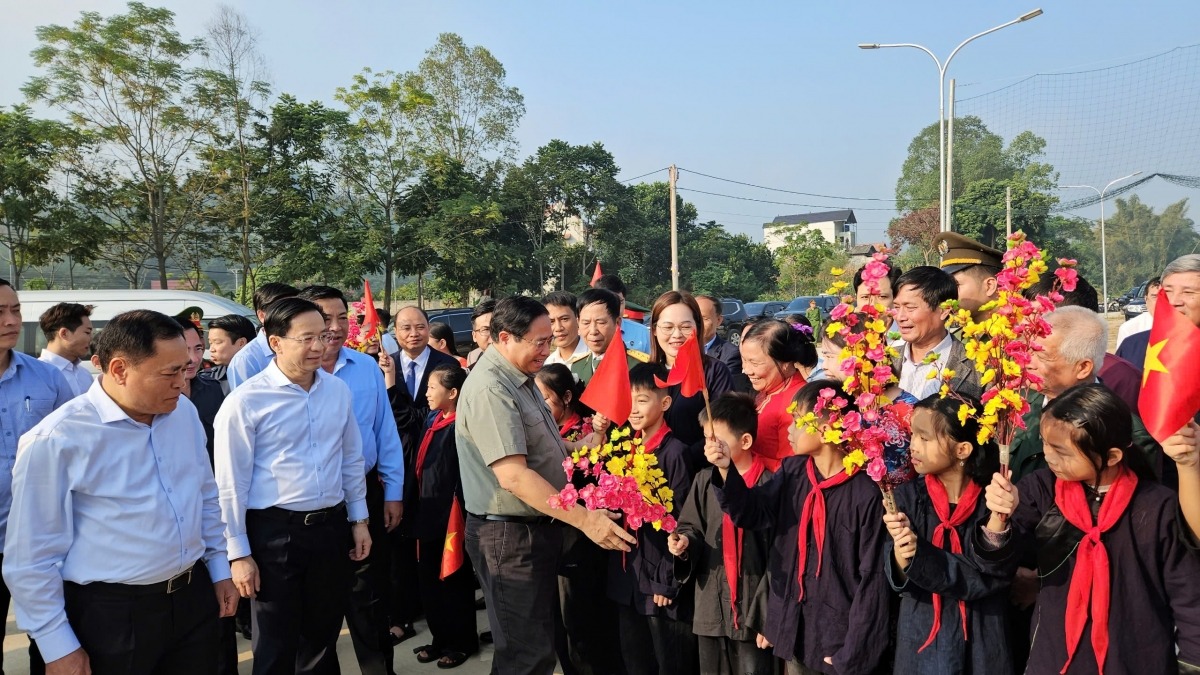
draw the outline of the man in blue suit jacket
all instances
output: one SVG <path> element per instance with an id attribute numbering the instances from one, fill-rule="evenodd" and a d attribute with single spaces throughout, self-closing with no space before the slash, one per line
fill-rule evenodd
<path id="1" fill-rule="evenodd" d="M 703 333 L 702 346 L 704 353 L 725 363 L 731 372 L 735 391 L 752 393 L 752 387 L 747 376 L 743 372 L 740 351 L 737 346 L 720 337 L 717 332 L 723 321 L 721 310 L 721 301 L 712 295 L 703 294 L 695 296 L 703 319 Z"/>

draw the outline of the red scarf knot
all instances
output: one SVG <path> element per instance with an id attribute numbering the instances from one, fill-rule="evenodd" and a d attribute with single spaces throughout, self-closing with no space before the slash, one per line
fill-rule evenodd
<path id="1" fill-rule="evenodd" d="M 964 524 L 975 511 L 982 489 L 978 483 L 969 481 L 951 515 L 947 491 L 941 480 L 935 475 L 927 474 L 924 479 L 926 487 L 939 522 L 933 532 L 931 540 L 934 547 L 945 548 L 945 541 L 948 535 L 950 542 L 950 551 L 955 554 L 962 554 L 962 543 L 957 528 Z M 935 593 L 933 597 L 933 624 L 926 641 L 918 650 L 919 653 L 933 643 L 941 627 L 942 596 Z M 961 618 L 964 641 L 966 641 L 968 628 L 966 605 L 965 601 L 959 599 L 958 604 Z"/>
<path id="2" fill-rule="evenodd" d="M 448 415 L 443 411 L 439 411 L 430 425 L 424 433 L 416 460 L 415 467 L 415 471 L 418 489 L 419 494 L 424 467 L 424 462 L 432 440 L 436 432 L 454 423 L 456 415 L 454 411 Z"/>
<path id="3" fill-rule="evenodd" d="M 1136 475 L 1122 465 L 1104 500 L 1094 524 L 1084 487 L 1081 482 L 1057 480 L 1055 487 L 1055 503 L 1069 523 L 1082 531 L 1084 536 L 1077 548 L 1076 560 L 1069 585 L 1065 626 L 1066 634 L 1067 661 L 1060 672 L 1066 674 L 1081 639 L 1089 614 L 1092 621 L 1091 640 L 1099 671 L 1103 674 L 1109 642 L 1109 617 L 1111 590 L 1109 557 L 1101 536 L 1115 526 L 1129 506 L 1138 483 Z"/>
<path id="4" fill-rule="evenodd" d="M 739 628 L 738 611 L 738 581 L 740 577 L 740 566 L 743 548 L 743 538 L 744 532 L 742 528 L 735 527 L 729 515 L 724 513 L 722 521 L 722 552 L 725 575 L 729 593 L 733 624 L 735 629 Z M 747 472 L 742 476 L 747 488 L 752 488 L 756 485 L 764 470 L 765 466 L 759 457 L 754 456 Z"/>
<path id="5" fill-rule="evenodd" d="M 811 524 L 817 551 L 817 567 L 814 576 L 819 577 L 823 562 L 823 553 L 826 531 L 826 506 L 824 490 L 844 484 L 858 472 L 858 466 L 849 473 L 840 470 L 831 477 L 818 483 L 814 461 L 809 457 L 806 463 L 806 470 L 811 489 L 803 502 L 799 526 L 798 547 L 798 571 L 799 593 L 798 602 L 803 600 L 805 592 L 804 583 L 808 551 L 808 531 Z"/>

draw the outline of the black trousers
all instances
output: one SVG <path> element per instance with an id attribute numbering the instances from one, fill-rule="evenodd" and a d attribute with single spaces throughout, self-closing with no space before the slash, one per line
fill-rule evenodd
<path id="1" fill-rule="evenodd" d="M 384 502 L 383 487 L 376 470 L 372 470 L 366 476 L 369 529 L 372 540 L 370 555 L 364 561 L 352 562 L 353 576 L 346 619 L 358 664 L 363 675 L 393 675 L 393 647 L 389 632 L 388 610 L 390 558 L 389 551 L 389 540 L 384 524 L 383 512 Z"/>
<path id="2" fill-rule="evenodd" d="M 464 556 L 463 566 L 444 580 L 439 578 L 444 550 L 444 539 L 420 540 L 418 561 L 419 585 L 426 620 L 432 636 L 430 643 L 434 654 L 457 652 L 467 655 L 477 653 L 479 646 L 476 619 L 474 584 L 474 572 L 470 559 Z"/>
<path id="3" fill-rule="evenodd" d="M 774 675 L 778 672 L 780 661 L 774 657 L 770 649 L 759 649 L 754 641 L 739 641 L 724 637 L 697 636 L 700 671 L 701 675 Z"/>
<path id="4" fill-rule="evenodd" d="M 468 514 L 466 521 L 466 539 L 467 553 L 475 564 L 485 599 L 495 650 L 491 673 L 495 675 L 552 675 L 556 662 L 554 643 L 555 605 L 558 601 L 557 574 L 562 535 L 561 526 L 553 522 L 527 523 L 490 521 Z"/>
<path id="5" fill-rule="evenodd" d="M 388 606 L 389 619 L 392 626 L 400 626 L 414 622 L 423 612 L 418 585 L 417 557 L 416 552 L 417 540 L 410 535 L 401 533 L 402 525 L 388 534 L 390 547 L 390 596 Z"/>
<path id="6" fill-rule="evenodd" d="M 618 606 L 618 622 L 620 637 L 620 649 L 629 675 L 691 675 L 699 671 L 697 641 L 689 623 L 658 616 L 643 616 L 630 607 Z"/>
<path id="7" fill-rule="evenodd" d="M 559 629 L 561 634 L 556 635 L 556 650 L 564 675 L 620 675 L 624 672 L 619 651 L 613 648 L 618 639 L 616 605 L 607 597 L 606 588 L 608 553 L 592 542 L 581 531 L 566 526 L 563 530 L 564 550 L 560 562 L 558 582 L 559 594 Z"/>
<path id="8" fill-rule="evenodd" d="M 349 527 L 344 506 L 333 510 L 323 522 L 307 525 L 297 518 L 288 519 L 279 509 L 249 510 L 246 517 L 247 533 L 253 557 L 260 571 L 260 590 L 252 604 L 253 675 L 338 675 L 336 644 L 348 601 L 351 573 L 347 542 Z"/>
<path id="9" fill-rule="evenodd" d="M 70 625 L 88 656 L 93 675 L 211 675 L 217 668 L 218 626 L 219 609 L 212 582 L 203 561 L 194 566 L 190 583 L 169 594 L 159 585 L 157 591 L 116 584 L 64 584 L 65 609 Z"/>

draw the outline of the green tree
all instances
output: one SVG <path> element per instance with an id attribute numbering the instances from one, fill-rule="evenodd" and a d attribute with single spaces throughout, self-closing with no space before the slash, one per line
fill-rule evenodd
<path id="1" fill-rule="evenodd" d="M 657 296 L 671 288 L 670 209 L 670 191 L 667 182 L 659 182 L 634 184 L 631 190 L 632 215 L 623 221 L 622 227 L 612 229 L 598 239 L 598 253 L 606 271 L 618 274 L 629 288 L 634 299 L 645 304 L 652 303 Z M 685 258 L 684 250 L 697 229 L 698 212 L 694 205 L 684 200 L 677 193 L 676 205 L 678 244 L 680 253 L 681 283 L 693 264 Z M 590 277 L 581 274 L 583 281 Z"/>
<path id="2" fill-rule="evenodd" d="M 939 209 L 935 206 L 916 209 L 892 220 L 889 224 L 887 232 L 891 247 L 897 250 L 907 249 L 912 252 L 912 260 L 919 265 L 936 265 L 938 261 L 938 254 L 935 240 L 940 231 Z"/>
<path id="3" fill-rule="evenodd" d="M 785 236 L 785 245 L 775 250 L 775 260 L 779 271 L 778 284 L 785 295 L 795 296 L 822 293 L 826 287 L 821 280 L 837 250 L 819 231 L 808 228 L 806 223 L 787 228 Z"/>
<path id="4" fill-rule="evenodd" d="M 507 85 L 505 67 L 483 46 L 468 47 L 459 35 L 444 32 L 417 67 L 415 88 L 430 93 L 433 104 L 416 110 L 423 143 L 432 152 L 455 160 L 471 171 L 481 171 L 489 158 L 509 160 L 514 159 L 517 146 L 515 131 L 525 111 L 523 97 L 517 88 Z"/>
<path id="5" fill-rule="evenodd" d="M 681 285 L 697 292 L 707 292 L 720 297 L 734 297 L 748 302 L 775 291 L 778 271 L 770 250 L 763 244 L 755 244 L 747 235 L 731 235 L 718 223 L 711 221 L 700 225 L 680 252 L 681 266 Z"/>
<path id="6" fill-rule="evenodd" d="M 143 206 L 135 227 L 115 229 L 121 245 L 146 250 L 156 265 L 159 280 L 166 286 L 167 264 L 207 189 L 184 194 L 179 173 L 193 157 L 196 146 L 206 133 L 208 119 L 197 112 L 192 92 L 192 74 L 186 64 L 201 46 L 199 41 L 182 39 L 175 29 L 172 12 L 131 1 L 127 13 L 104 17 L 95 12 L 84 12 L 73 27 L 50 25 L 35 30 L 40 44 L 32 53 L 35 64 L 45 72 L 31 79 L 22 89 L 28 98 L 62 111 L 77 128 L 93 134 L 102 142 L 105 165 L 76 168 L 84 180 L 94 180 L 99 185 L 120 185 L 122 190 L 136 189 Z"/>
<path id="7" fill-rule="evenodd" d="M 1116 211 L 1106 219 L 1107 267 L 1110 293 L 1122 291 L 1149 278 L 1160 275 L 1167 263 L 1182 255 L 1197 252 L 1200 248 L 1200 235 L 1196 231 L 1194 221 L 1187 217 L 1188 205 L 1186 199 L 1170 204 L 1160 213 L 1155 213 L 1153 208 L 1143 202 L 1135 193 L 1127 199 L 1115 199 Z M 1097 277 L 1089 280 L 1098 287 Z"/>
<path id="8" fill-rule="evenodd" d="M 1094 222 L 1084 218 L 1055 215 L 1047 219 L 1042 240 L 1034 241 L 1045 250 L 1052 258 L 1067 258 L 1077 260 L 1077 272 L 1090 282 L 1102 279 L 1100 259 L 1100 244 L 1098 230 Z M 1110 285 L 1110 294 L 1116 286 Z"/>
<path id="9" fill-rule="evenodd" d="M 9 281 L 19 290 L 24 270 L 31 264 L 39 264 L 55 256 L 55 247 L 61 244 L 51 236 L 66 225 L 72 214 L 54 183 L 67 154 L 76 151 L 82 143 L 82 137 L 68 126 L 56 121 L 36 119 L 26 106 L 14 106 L 11 111 L 0 110 L 0 239 L 9 254 Z"/>
<path id="10" fill-rule="evenodd" d="M 989 130 L 979 117 L 965 116 L 954 120 L 952 180 L 953 195 L 961 195 L 974 182 L 986 179 L 1005 180 L 1020 178 L 1034 191 L 1047 191 L 1057 178 L 1050 165 L 1038 162 L 1044 152 L 1045 141 L 1031 132 L 1021 132 L 1005 147 L 1003 138 Z M 940 159 L 937 123 L 925 127 L 910 143 L 895 190 L 897 210 L 905 214 L 918 209 L 937 205 L 940 195 L 938 178 Z"/>
<path id="11" fill-rule="evenodd" d="M 226 241 L 226 234 L 232 234 L 237 242 L 236 255 L 230 256 L 227 248 L 222 248 L 222 257 L 241 266 L 240 285 L 235 294 L 248 298 L 253 290 L 252 269 L 257 258 L 253 251 L 257 247 L 254 213 L 267 205 L 254 203 L 251 182 L 262 161 L 261 148 L 254 145 L 254 121 L 265 115 L 262 111 L 270 94 L 266 65 L 258 49 L 258 34 L 242 14 L 228 6 L 221 5 L 207 27 L 204 52 L 205 66 L 197 71 L 197 95 L 212 122 L 210 145 L 202 152 L 206 167 L 213 177 L 212 198 L 206 201 L 203 209 L 206 220 L 224 223 L 226 231 L 214 233 L 221 242 Z"/>
<path id="12" fill-rule="evenodd" d="M 390 297 L 399 256 L 413 242 L 413 233 L 398 220 L 395 207 L 405 188 L 417 176 L 424 150 L 415 126 L 415 116 L 420 109 L 431 105 L 432 99 L 423 91 L 414 76 L 387 71 L 378 74 L 366 69 L 354 76 L 350 86 L 336 90 L 335 98 L 347 107 L 349 124 L 344 127 L 337 159 L 338 170 L 346 187 L 352 214 L 366 231 L 368 244 L 378 255 L 377 269 L 383 272 L 385 279 L 384 297 Z"/>
<path id="13" fill-rule="evenodd" d="M 955 199 L 953 223 L 956 231 L 983 244 L 1004 250 L 1007 227 L 1006 189 L 1011 187 L 1012 201 L 1012 231 L 1022 230 L 1031 240 L 1038 242 L 1044 240 L 1046 223 L 1051 207 L 1057 202 L 1057 198 L 1047 193 L 1032 190 L 1022 179 L 999 180 L 987 178 L 970 183 L 961 195 Z"/>

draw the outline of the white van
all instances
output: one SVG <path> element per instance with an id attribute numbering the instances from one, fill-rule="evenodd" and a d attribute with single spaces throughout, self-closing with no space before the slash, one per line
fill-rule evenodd
<path id="1" fill-rule="evenodd" d="M 253 311 L 229 299 L 208 293 L 182 290 L 125 289 L 121 290 L 72 290 L 18 291 L 23 319 L 22 334 L 17 346 L 19 350 L 36 357 L 47 342 L 38 324 L 41 314 L 58 303 L 69 302 L 94 306 L 90 317 L 95 331 L 99 331 L 110 319 L 123 312 L 139 309 L 149 309 L 173 316 L 190 307 L 197 307 L 203 310 L 203 322 L 230 314 L 241 314 L 257 325 L 258 321 Z"/>

